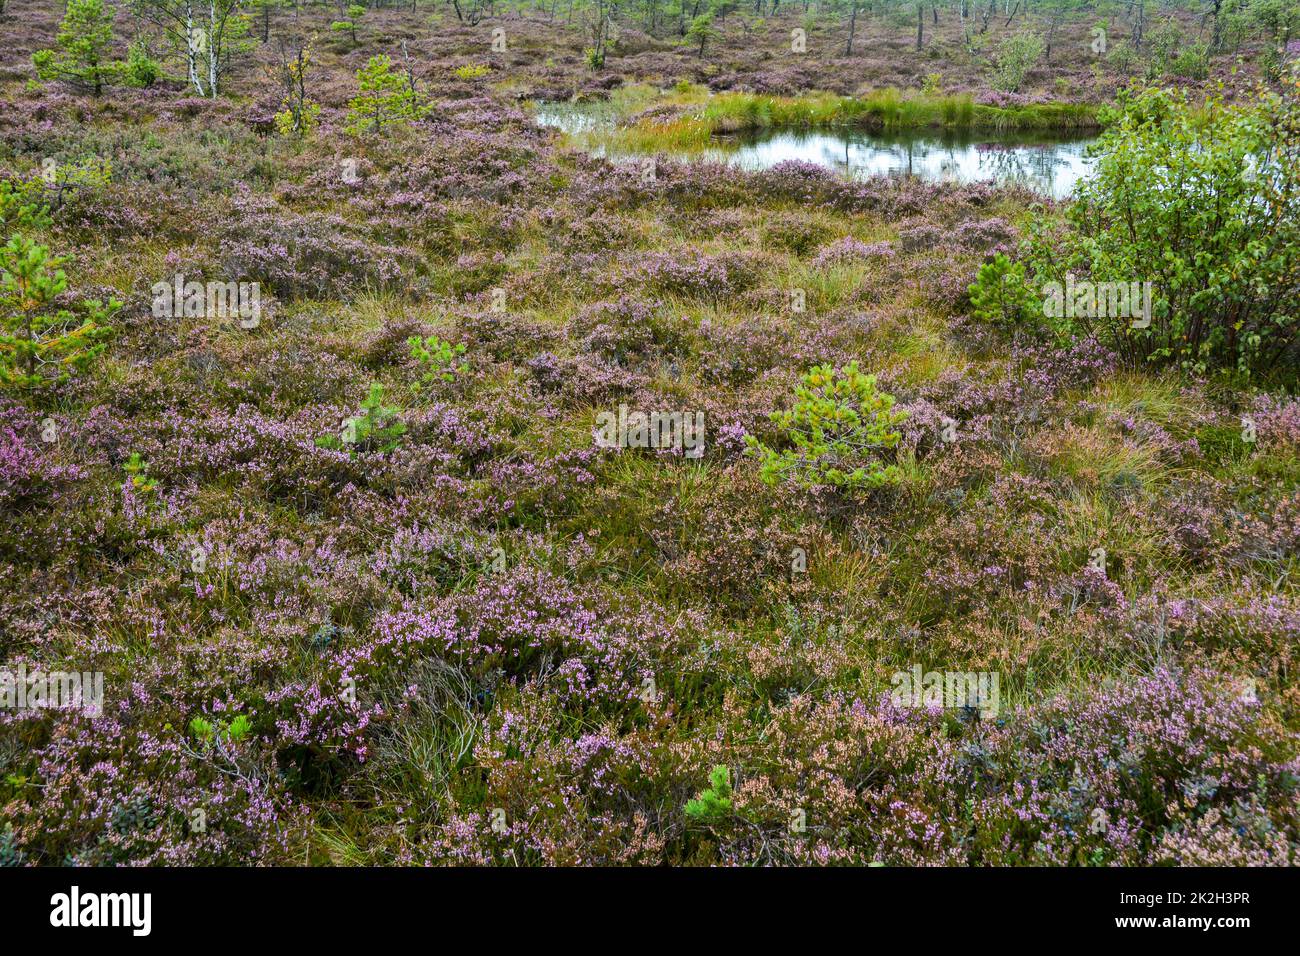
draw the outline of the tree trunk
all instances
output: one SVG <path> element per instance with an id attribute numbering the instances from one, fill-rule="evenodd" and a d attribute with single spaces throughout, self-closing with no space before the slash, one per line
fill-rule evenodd
<path id="1" fill-rule="evenodd" d="M 216 0 L 210 0 L 210 10 L 209 33 L 206 44 L 207 48 L 206 52 L 208 65 L 209 92 L 211 97 L 215 99 L 218 94 L 218 30 L 216 6 Z"/>

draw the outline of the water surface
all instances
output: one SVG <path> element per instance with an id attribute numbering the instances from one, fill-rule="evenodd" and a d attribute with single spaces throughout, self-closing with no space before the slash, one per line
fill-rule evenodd
<path id="1" fill-rule="evenodd" d="M 933 181 L 1021 183 L 1054 198 L 1068 197 L 1077 182 L 1088 174 L 1093 163 L 1084 153 L 1096 135 L 1034 131 L 917 130 L 886 132 L 836 129 L 818 130 L 786 130 L 714 137 L 715 146 L 701 150 L 670 147 L 655 152 L 678 160 L 708 160 L 731 164 L 746 170 L 761 170 L 791 159 L 811 162 L 856 178 L 877 175 L 911 175 Z M 609 103 L 545 103 L 536 110 L 537 123 L 587 138 L 593 152 L 616 161 L 632 158 L 632 154 L 618 153 L 600 144 L 600 131 L 613 128 L 618 114 Z"/>

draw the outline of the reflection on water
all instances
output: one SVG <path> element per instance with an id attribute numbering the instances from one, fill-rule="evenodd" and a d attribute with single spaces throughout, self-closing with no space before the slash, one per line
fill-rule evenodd
<path id="1" fill-rule="evenodd" d="M 835 130 L 809 131 L 785 130 L 716 138 L 717 147 L 703 150 L 664 150 L 660 153 L 675 159 L 721 161 L 749 170 L 761 170 L 790 159 L 811 162 L 858 178 L 876 175 L 914 175 L 924 179 L 965 183 L 983 180 L 1022 183 L 1055 198 L 1067 197 L 1092 166 L 1084 151 L 1094 137 L 1017 132 L 979 131 L 940 131 L 874 132 Z M 537 122 L 576 135 L 595 133 L 613 126 L 616 112 L 606 103 L 583 104 L 544 104 L 537 109 Z M 627 158 L 611 151 L 607 154 L 614 160 Z M 599 156 L 608 153 L 602 146 L 594 150 Z"/>

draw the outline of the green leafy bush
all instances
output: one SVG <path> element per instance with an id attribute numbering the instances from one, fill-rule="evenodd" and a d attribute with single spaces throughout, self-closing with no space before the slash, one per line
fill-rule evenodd
<path id="1" fill-rule="evenodd" d="M 454 69 L 453 74 L 456 78 L 467 81 L 478 79 L 482 78 L 490 74 L 491 70 L 489 66 L 482 64 L 465 64 Z"/>
<path id="2" fill-rule="evenodd" d="M 1001 42 L 995 57 L 994 71 L 991 82 L 995 89 L 1006 92 L 1015 92 L 1019 90 L 1029 72 L 1044 53 L 1045 43 L 1041 37 L 1034 33 L 1024 31 L 1007 37 Z"/>
<path id="3" fill-rule="evenodd" d="M 1095 174 L 1081 183 L 1066 216 L 1069 228 L 1059 236 L 1039 224 L 1029 231 L 1028 257 L 1038 283 L 1064 282 L 1068 273 L 1094 282 L 1151 282 L 1152 317 L 1148 327 L 1122 316 L 1076 316 L 1066 326 L 1075 336 L 1094 336 L 1134 362 L 1172 363 L 1197 374 L 1217 370 L 1257 376 L 1278 370 L 1294 376 L 1300 355 L 1300 103 L 1293 89 L 1283 93 L 1261 91 L 1253 102 L 1238 107 L 1213 96 L 1203 104 L 1192 104 L 1185 93 L 1172 90 L 1124 91 L 1098 146 Z"/>
<path id="4" fill-rule="evenodd" d="M 141 38 L 134 41 L 129 48 L 127 60 L 122 64 L 121 71 L 122 77 L 127 86 L 139 88 L 151 88 L 160 77 L 162 71 L 160 62 L 152 57 L 145 41 Z"/>
<path id="5" fill-rule="evenodd" d="M 1131 43 L 1127 41 L 1122 41 L 1113 45 L 1106 56 L 1106 63 L 1117 72 L 1127 76 L 1133 72 L 1139 60 L 1138 54 Z"/>
<path id="6" fill-rule="evenodd" d="M 282 51 L 279 65 L 272 72 L 278 81 L 283 92 L 281 108 L 275 115 L 274 119 L 278 134 L 284 136 L 305 137 L 316 129 L 319 121 L 320 105 L 310 98 L 307 92 L 306 77 L 312 66 L 313 55 L 309 44 L 304 43 L 289 51 Z"/>
<path id="7" fill-rule="evenodd" d="M 1207 77 L 1209 72 L 1209 45 L 1201 41 L 1184 47 L 1170 60 L 1168 72 L 1174 76 L 1187 79 L 1203 79 Z"/>
<path id="8" fill-rule="evenodd" d="M 770 417 L 793 447 L 777 451 L 747 435 L 748 450 L 760 458 L 762 479 L 770 484 L 790 478 L 803 487 L 830 485 L 845 489 L 871 489 L 900 480 L 899 468 L 881 462 L 880 452 L 897 447 L 901 435 L 893 428 L 907 418 L 906 412 L 894 411 L 894 396 L 877 391 L 875 376 L 861 373 L 856 362 L 852 362 L 840 372 L 829 365 L 819 365 L 802 377 L 793 410 L 773 412 Z"/>

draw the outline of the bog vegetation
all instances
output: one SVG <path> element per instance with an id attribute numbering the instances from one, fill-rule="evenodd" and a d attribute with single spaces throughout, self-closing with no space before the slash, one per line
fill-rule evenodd
<path id="1" fill-rule="evenodd" d="M 1291 659 L 1300 643 L 1300 403 L 1300 13 L 1283 0 L 826 0 L 706 0 L 354 3 L 216 0 L 191 17 L 177 0 L 0 0 L 0 779 L 0 864 L 1288 864 L 1300 845 L 1300 700 Z M 1013 186 L 853 178 L 794 161 L 761 172 L 652 158 L 656 144 L 707 141 L 750 128 L 824 125 L 1099 128 L 1093 173 L 1065 203 Z M 648 160 L 616 164 L 533 122 L 536 102 L 605 101 Z M 596 442 L 595 422 L 624 408 L 648 418 L 703 413 L 705 448 Z M 20 674 L 102 671 L 103 712 L 28 701 Z M 890 695 L 911 672 L 995 675 L 996 700 Z M 211 311 L 213 291 L 256 282 L 256 313 Z M 157 285 L 195 292 L 196 309 L 158 307 Z"/>

